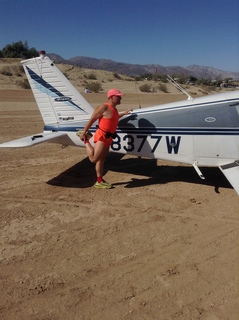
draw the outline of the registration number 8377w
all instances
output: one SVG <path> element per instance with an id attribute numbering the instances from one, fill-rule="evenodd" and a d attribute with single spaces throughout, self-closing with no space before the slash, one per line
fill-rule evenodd
<path id="1" fill-rule="evenodd" d="M 168 153 L 172 153 L 172 151 L 176 154 L 177 154 L 179 149 L 181 138 L 181 136 L 176 136 L 178 137 L 173 136 L 147 135 L 138 135 L 134 136 L 129 134 L 125 134 L 127 135 L 121 136 L 117 135 L 117 136 L 113 141 L 111 145 L 111 149 L 115 151 L 119 151 L 123 148 L 126 152 L 135 152 L 140 153 L 144 147 L 146 143 L 146 142 L 150 143 L 151 149 L 151 153 L 154 153 L 157 148 L 159 145 L 163 137 L 165 137 L 166 141 L 167 149 Z"/>

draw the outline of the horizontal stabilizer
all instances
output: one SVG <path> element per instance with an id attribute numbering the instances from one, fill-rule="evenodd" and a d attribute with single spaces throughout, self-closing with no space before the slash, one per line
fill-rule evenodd
<path id="1" fill-rule="evenodd" d="M 52 132 L 48 133 L 42 133 L 14 140 L 8 142 L 2 143 L 0 145 L 1 148 L 9 148 L 24 147 L 28 147 L 32 146 L 45 142 L 61 137 L 66 136 L 66 134 L 61 132 Z"/>
<path id="2" fill-rule="evenodd" d="M 238 194 L 239 196 L 239 160 L 235 161 L 235 162 L 225 165 L 219 167 L 220 169 L 233 187 Z"/>

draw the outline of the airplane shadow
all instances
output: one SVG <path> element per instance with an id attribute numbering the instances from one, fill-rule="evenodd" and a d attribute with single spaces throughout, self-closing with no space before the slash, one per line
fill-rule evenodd
<path id="1" fill-rule="evenodd" d="M 115 183 L 114 186 L 121 185 L 125 185 L 125 188 L 129 188 L 142 187 L 157 184 L 164 184 L 176 181 L 181 181 L 190 183 L 207 185 L 214 187 L 215 193 L 219 193 L 219 187 L 228 188 L 232 188 L 227 180 L 218 168 L 214 168 L 202 167 L 200 168 L 206 179 L 204 180 L 200 179 L 193 167 L 187 166 L 157 165 L 157 159 L 133 158 L 124 158 L 124 155 L 118 154 L 110 153 L 106 161 L 104 175 L 108 171 L 129 173 L 136 176 L 140 174 L 140 178 L 135 177 L 127 181 Z M 84 188 L 91 187 L 95 182 L 95 165 L 90 162 L 87 157 L 85 159 L 75 165 L 47 182 L 47 184 L 65 187 L 78 188 Z M 142 178 L 143 175 L 147 178 Z"/>

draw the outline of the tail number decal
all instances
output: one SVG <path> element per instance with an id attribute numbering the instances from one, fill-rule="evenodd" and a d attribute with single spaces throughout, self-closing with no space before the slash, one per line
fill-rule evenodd
<path id="1" fill-rule="evenodd" d="M 173 135 L 170 140 L 169 136 L 166 136 L 166 141 L 169 155 L 170 154 L 172 153 L 172 150 L 174 150 L 174 153 L 177 154 L 178 154 L 179 147 L 181 139 L 181 136 L 178 136 L 177 138 L 177 142 L 176 139 Z"/>
<path id="2" fill-rule="evenodd" d="M 141 152 L 146 143 L 148 138 L 155 141 L 153 142 L 151 149 L 151 153 L 154 153 L 160 143 L 163 136 L 154 135 L 150 136 L 144 135 L 136 135 L 136 138 L 132 135 L 131 135 L 126 134 L 122 139 L 118 134 L 116 138 L 117 139 L 114 139 L 111 146 L 112 150 L 116 151 L 120 151 L 122 148 L 127 152 L 131 152 L 135 151 L 139 153 Z M 169 137 L 170 136 L 165 136 L 166 140 L 166 144 L 168 153 L 171 154 L 173 151 L 175 155 L 176 154 L 178 153 L 181 140 L 181 136 L 176 136 L 178 137 L 173 136 Z M 139 143 L 137 143 L 138 146 L 136 150 L 135 141 L 136 139 L 139 140 Z M 126 146 L 125 144 L 126 141 Z"/>

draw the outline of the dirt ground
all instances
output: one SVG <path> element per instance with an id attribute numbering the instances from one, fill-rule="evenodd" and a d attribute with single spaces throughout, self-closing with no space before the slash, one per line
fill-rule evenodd
<path id="1" fill-rule="evenodd" d="M 207 180 L 200 180 L 193 168 L 182 164 L 110 154 L 106 164 L 106 180 L 115 186 L 110 190 L 100 190 L 93 187 L 95 180 L 94 166 L 87 159 L 84 149 L 71 147 L 63 148 L 54 144 L 43 144 L 35 147 L 23 149 L 0 149 L 0 221 L 1 225 L 0 280 L 1 293 L 0 306 L 0 320 L 7 320 L 181 320 L 201 319 L 206 320 L 239 320 L 238 290 L 239 286 L 239 197 L 217 168 L 201 168 Z M 42 132 L 43 123 L 30 90 L 7 90 L 0 90 L 0 142 Z M 138 96 L 129 94 L 125 97 L 121 109 L 137 105 Z M 153 94 L 143 95 L 139 96 L 142 103 L 154 104 L 159 97 Z M 103 94 L 91 94 L 86 97 L 94 105 L 105 100 Z M 181 99 L 180 95 L 162 95 L 159 99 Z"/>

